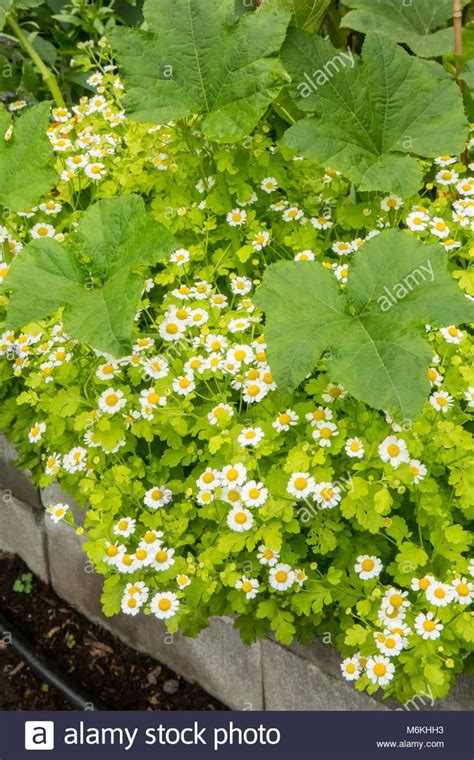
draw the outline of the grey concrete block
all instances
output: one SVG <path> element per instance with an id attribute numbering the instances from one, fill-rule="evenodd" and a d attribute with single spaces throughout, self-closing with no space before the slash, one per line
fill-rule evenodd
<path id="1" fill-rule="evenodd" d="M 381 704 L 368 695 L 357 692 L 353 686 L 339 677 L 329 674 L 327 670 L 309 659 L 304 658 L 287 648 L 269 640 L 262 643 L 265 710 L 281 711 L 386 711 L 391 709 L 387 705 Z"/>
<path id="2" fill-rule="evenodd" d="M 17 453 L 15 448 L 7 439 L 4 434 L 0 430 L 0 490 L 10 492 L 13 496 L 27 504 L 33 505 L 37 507 L 41 506 L 39 491 L 30 481 L 27 472 L 22 472 L 13 465 L 17 458 Z"/>
<path id="3" fill-rule="evenodd" d="M 55 592 L 78 609 L 91 620 L 104 626 L 127 644 L 154 657 L 191 681 L 196 681 L 210 693 L 234 709 L 241 710 L 263 710 L 263 683 L 260 644 L 247 648 L 241 641 L 238 631 L 234 629 L 232 620 L 228 618 L 217 618 L 211 621 L 211 626 L 194 639 L 168 633 L 163 623 L 150 616 L 133 617 L 121 615 L 106 619 L 101 610 L 100 599 L 103 578 L 95 573 L 82 549 L 83 541 L 67 523 L 54 524 L 47 519 L 46 526 L 51 582 Z"/>
<path id="4" fill-rule="evenodd" d="M 43 513 L 39 510 L 15 498 L 10 491 L 0 491 L 0 549 L 17 554 L 21 557 L 32 571 L 45 582 L 49 582 L 49 576 L 46 549 L 46 542 Z"/>
<path id="5" fill-rule="evenodd" d="M 63 491 L 63 490 L 59 483 L 56 482 L 43 489 L 40 489 L 40 496 L 42 505 L 46 508 L 53 504 L 61 503 L 66 504 L 70 507 L 71 511 L 74 516 L 75 524 L 82 526 L 85 519 L 85 510 L 81 508 L 73 498 Z"/>

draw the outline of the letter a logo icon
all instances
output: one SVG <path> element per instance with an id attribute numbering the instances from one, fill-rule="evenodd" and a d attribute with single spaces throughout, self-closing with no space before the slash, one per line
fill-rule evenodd
<path id="1" fill-rule="evenodd" d="M 25 721 L 25 750 L 54 750 L 54 721 Z"/>

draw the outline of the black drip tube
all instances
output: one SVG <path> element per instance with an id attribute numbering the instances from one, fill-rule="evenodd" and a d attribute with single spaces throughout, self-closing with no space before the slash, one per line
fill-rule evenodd
<path id="1" fill-rule="evenodd" d="M 79 691 L 66 675 L 61 672 L 33 650 L 30 643 L 16 626 L 0 611 L 0 639 L 7 641 L 12 650 L 43 680 L 56 689 L 72 707 L 78 710 L 102 710 L 106 709 L 99 701 Z"/>

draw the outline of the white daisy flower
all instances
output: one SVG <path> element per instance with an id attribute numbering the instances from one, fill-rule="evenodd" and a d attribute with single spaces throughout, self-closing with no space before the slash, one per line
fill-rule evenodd
<path id="1" fill-rule="evenodd" d="M 330 422 L 318 422 L 312 434 L 314 439 L 319 442 L 320 447 L 331 447 L 331 439 L 339 434 L 338 428 L 334 423 Z"/>
<path id="2" fill-rule="evenodd" d="M 199 477 L 196 481 L 198 488 L 203 489 L 215 489 L 221 484 L 221 480 L 220 473 L 216 470 L 212 468 L 208 467 Z"/>
<path id="3" fill-rule="evenodd" d="M 123 392 L 120 390 L 116 390 L 109 388 L 100 395 L 98 401 L 98 406 L 100 410 L 108 414 L 114 414 L 119 411 L 125 406 L 127 402 Z"/>
<path id="4" fill-rule="evenodd" d="M 272 550 L 268 548 L 264 545 L 260 545 L 258 548 L 257 558 L 262 565 L 266 565 L 272 567 L 277 564 L 279 557 L 279 552 Z"/>
<path id="5" fill-rule="evenodd" d="M 428 612 L 427 614 L 421 613 L 415 618 L 414 625 L 416 632 L 425 640 L 434 640 L 440 637 L 440 633 L 444 627 L 434 616 L 433 612 Z"/>
<path id="6" fill-rule="evenodd" d="M 86 469 L 86 462 L 87 452 L 85 448 L 81 447 L 74 447 L 63 459 L 63 466 L 66 471 L 70 473 L 74 473 Z"/>
<path id="7" fill-rule="evenodd" d="M 264 487 L 263 483 L 252 480 L 242 486 L 241 494 L 241 498 L 246 507 L 260 507 L 265 503 L 268 497 L 268 489 Z"/>
<path id="8" fill-rule="evenodd" d="M 397 657 L 403 649 L 403 640 L 401 636 L 393 631 L 389 631 L 388 633 L 375 632 L 374 635 L 375 642 L 378 649 L 382 654 L 388 657 Z"/>
<path id="9" fill-rule="evenodd" d="M 303 216 L 303 211 L 295 206 L 291 206 L 284 210 L 282 218 L 286 222 L 291 222 L 300 220 Z"/>
<path id="10" fill-rule="evenodd" d="M 408 591 L 403 591 L 392 587 L 387 591 L 382 599 L 381 607 L 390 617 L 404 617 L 407 609 L 410 605 L 408 598 L 407 600 Z"/>
<path id="11" fill-rule="evenodd" d="M 341 499 L 340 491 L 339 487 L 330 482 L 322 482 L 315 485 L 313 497 L 315 501 L 319 504 L 321 508 L 335 508 Z"/>
<path id="12" fill-rule="evenodd" d="M 418 211 L 414 211 L 409 214 L 406 220 L 406 224 L 409 229 L 413 231 L 424 231 L 427 227 L 430 218 L 428 214 Z"/>
<path id="13" fill-rule="evenodd" d="M 332 251 L 340 256 L 347 255 L 353 251 L 351 243 L 341 241 L 337 241 L 332 246 Z"/>
<path id="14" fill-rule="evenodd" d="M 233 530 L 237 532 L 244 532 L 250 530 L 253 524 L 253 517 L 250 511 L 247 509 L 239 507 L 235 507 L 227 514 L 227 525 Z"/>
<path id="15" fill-rule="evenodd" d="M 311 225 L 317 230 L 326 230 L 331 228 L 333 224 L 329 216 L 322 215 L 318 217 L 312 218 L 310 220 Z"/>
<path id="16" fill-rule="evenodd" d="M 440 332 L 444 339 L 449 343 L 454 344 L 460 344 L 464 337 L 464 333 L 457 328 L 453 325 L 441 328 Z"/>
<path id="17" fill-rule="evenodd" d="M 361 673 L 361 668 L 357 656 L 353 656 L 344 659 L 340 665 L 341 671 L 343 676 L 345 680 L 350 681 L 355 681 L 360 677 Z"/>
<path id="18" fill-rule="evenodd" d="M 287 492 L 297 499 L 302 499 L 306 498 L 313 493 L 316 484 L 315 479 L 306 472 L 298 472 L 291 475 L 290 479 L 287 486 Z"/>
<path id="19" fill-rule="evenodd" d="M 191 393 L 195 390 L 195 384 L 193 375 L 189 374 L 187 375 L 179 376 L 173 380 L 172 387 L 173 389 L 178 395 L 183 396 L 189 395 Z"/>
<path id="20" fill-rule="evenodd" d="M 362 459 L 365 453 L 365 449 L 361 440 L 359 437 L 348 438 L 345 444 L 345 452 L 349 457 L 354 458 Z"/>
<path id="21" fill-rule="evenodd" d="M 417 484 L 423 480 L 427 473 L 427 469 L 426 466 L 416 459 L 409 460 L 409 469 L 413 476 L 413 483 Z"/>
<path id="22" fill-rule="evenodd" d="M 395 667 L 391 661 L 386 657 L 382 655 L 376 655 L 367 659 L 366 666 L 366 673 L 370 681 L 374 684 L 380 686 L 386 686 L 392 679 L 395 671 Z"/>
<path id="23" fill-rule="evenodd" d="M 242 578 L 237 580 L 235 588 L 242 590 L 248 600 L 255 598 L 259 590 L 259 583 L 257 579 L 250 579 L 243 575 Z"/>
<path id="24" fill-rule="evenodd" d="M 148 376 L 153 379 L 160 379 L 166 377 L 169 373 L 169 365 L 167 359 L 157 356 L 150 359 L 145 360 L 142 365 L 144 372 L 144 374 Z"/>
<path id="25" fill-rule="evenodd" d="M 315 255 L 313 251 L 309 250 L 303 250 L 295 255 L 294 260 L 297 261 L 314 261 L 315 259 Z"/>
<path id="26" fill-rule="evenodd" d="M 187 249 L 181 248 L 173 252 L 170 256 L 170 262 L 179 265 L 177 266 L 182 266 L 190 261 L 190 253 Z"/>
<path id="27" fill-rule="evenodd" d="M 247 216 L 246 210 L 239 208 L 235 208 L 227 214 L 226 219 L 228 224 L 233 227 L 241 226 L 245 223 Z"/>
<path id="28" fill-rule="evenodd" d="M 61 455 L 56 452 L 47 456 L 45 467 L 45 474 L 52 476 L 57 475 L 60 469 L 61 463 Z"/>
<path id="29" fill-rule="evenodd" d="M 458 181 L 459 175 L 455 171 L 447 169 L 442 169 L 437 173 L 435 177 L 435 181 L 439 184 L 444 185 L 449 185 L 454 184 Z"/>
<path id="30" fill-rule="evenodd" d="M 441 239 L 448 237 L 449 233 L 449 228 L 445 221 L 440 217 L 434 217 L 431 223 L 430 232 Z"/>
<path id="31" fill-rule="evenodd" d="M 409 462 L 409 456 L 407 446 L 403 439 L 399 439 L 395 436 L 389 436 L 378 446 L 378 452 L 381 459 L 384 463 L 389 463 L 396 469 L 403 462 Z"/>
<path id="32" fill-rule="evenodd" d="M 322 400 L 326 403 L 332 403 L 337 400 L 342 400 L 347 394 L 343 386 L 339 384 L 329 383 L 326 388 L 322 395 Z"/>
<path id="33" fill-rule="evenodd" d="M 295 426 L 299 420 L 299 416 L 292 409 L 288 409 L 284 412 L 279 414 L 276 420 L 272 423 L 272 427 L 273 427 L 279 432 L 285 432 L 289 431 L 290 427 Z"/>
<path id="34" fill-rule="evenodd" d="M 122 517 L 113 527 L 113 534 L 124 537 L 128 537 L 134 534 L 136 526 L 136 519 L 129 517 Z"/>
<path id="35" fill-rule="evenodd" d="M 168 619 L 172 617 L 178 612 L 180 602 L 177 595 L 172 592 L 162 592 L 154 595 L 150 604 L 150 609 L 157 619 Z"/>
<path id="36" fill-rule="evenodd" d="M 453 601 L 455 594 L 453 587 L 447 584 L 442 583 L 436 580 L 434 580 L 428 587 L 425 593 L 427 601 L 431 603 L 432 605 L 440 607 L 446 606 Z"/>
<path id="37" fill-rule="evenodd" d="M 381 560 L 377 557 L 372 555 L 361 555 L 357 557 L 354 569 L 361 579 L 362 580 L 370 580 L 379 576 L 382 571 L 383 567 Z"/>
<path id="38" fill-rule="evenodd" d="M 56 524 L 63 520 L 69 510 L 69 506 L 65 504 L 61 503 L 51 505 L 46 509 L 52 521 Z"/>
<path id="39" fill-rule="evenodd" d="M 432 406 L 436 411 L 440 412 L 445 413 L 452 407 L 454 403 L 454 399 L 450 394 L 445 391 L 438 391 L 430 396 L 429 401 Z"/>
<path id="40" fill-rule="evenodd" d="M 185 588 L 191 584 L 191 580 L 189 576 L 185 574 L 181 574 L 176 577 L 176 581 L 180 589 L 184 589 Z"/>
<path id="41" fill-rule="evenodd" d="M 277 180 L 273 177 L 266 177 L 261 182 L 260 186 L 263 191 L 267 193 L 272 193 L 278 188 L 278 184 Z"/>
<path id="42" fill-rule="evenodd" d="M 397 210 L 401 207 L 403 203 L 402 199 L 398 196 L 394 195 L 385 196 L 381 201 L 380 205 L 382 210 L 386 211 Z"/>
<path id="43" fill-rule="evenodd" d="M 270 234 L 266 231 L 259 231 L 252 240 L 252 244 L 255 250 L 259 251 L 268 245 L 270 238 Z"/>
<path id="44" fill-rule="evenodd" d="M 42 437 L 46 430 L 46 424 L 42 422 L 36 422 L 30 429 L 28 434 L 28 438 L 31 443 L 35 443 L 41 440 Z"/>
<path id="45" fill-rule="evenodd" d="M 235 464 L 227 465 L 222 469 L 221 476 L 221 481 L 224 486 L 242 486 L 246 479 L 247 475 L 247 470 L 242 463 L 237 463 Z"/>
<path id="46" fill-rule="evenodd" d="M 175 550 L 173 549 L 160 546 L 157 550 L 152 556 L 150 566 L 154 569 L 158 571 L 164 571 L 170 568 L 175 562 L 174 556 Z"/>
<path id="47" fill-rule="evenodd" d="M 44 223 L 37 223 L 31 228 L 30 233 L 32 238 L 35 239 L 53 238 L 55 234 L 55 229 L 52 225 Z"/>
<path id="48" fill-rule="evenodd" d="M 143 498 L 144 504 L 151 509 L 157 509 L 166 506 L 172 499 L 172 492 L 164 486 L 156 486 L 148 490 L 147 490 Z"/>
<path id="49" fill-rule="evenodd" d="M 462 605 L 466 605 L 470 604 L 473 600 L 474 596 L 474 584 L 463 577 L 464 578 L 456 579 L 452 582 L 452 586 L 454 591 L 454 598 L 458 603 Z"/>
<path id="50" fill-rule="evenodd" d="M 246 428 L 243 428 L 237 439 L 239 444 L 243 447 L 255 447 L 263 440 L 264 436 L 263 430 L 259 427 L 250 427 Z"/>
<path id="51" fill-rule="evenodd" d="M 271 568 L 269 574 L 269 582 L 272 587 L 273 588 L 279 591 L 286 591 L 295 583 L 295 576 L 294 572 L 288 564 L 278 563 Z"/>
<path id="52" fill-rule="evenodd" d="M 106 173 L 105 164 L 98 162 L 93 163 L 89 163 L 84 169 L 86 176 L 90 179 L 97 181 L 101 179 Z"/>

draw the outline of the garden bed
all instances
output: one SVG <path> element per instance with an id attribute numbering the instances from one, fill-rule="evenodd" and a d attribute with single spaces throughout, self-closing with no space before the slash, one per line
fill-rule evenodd
<path id="1" fill-rule="evenodd" d="M 98 625 L 94 625 L 53 592 L 51 588 L 32 575 L 20 557 L 0 553 L 0 603 L 2 611 L 24 634 L 34 647 L 36 653 L 42 655 L 73 681 L 77 688 L 86 690 L 92 699 L 99 701 L 109 710 L 225 710 L 224 706 L 205 692 L 195 683 L 190 683 L 164 666 L 128 647 Z M 67 710 L 72 708 L 62 697 L 41 680 L 6 646 L 0 652 L 0 710 Z"/>
<path id="2" fill-rule="evenodd" d="M 230 617 L 210 620 L 210 626 L 193 640 L 178 634 L 170 635 L 161 621 L 148 617 L 139 620 L 122 615 L 107 619 L 103 614 L 99 602 L 102 579 L 93 570 L 82 548 L 83 539 L 67 523 L 54 524 L 44 512 L 44 508 L 53 498 L 67 502 L 79 518 L 80 512 L 75 502 L 56 486 L 45 491 L 36 491 L 30 484 L 33 504 L 25 504 L 16 495 L 28 493 L 28 478 L 12 465 L 13 450 L 3 437 L 0 441 L 0 547 L 20 554 L 29 567 L 36 572 L 38 568 L 60 598 L 65 599 L 94 624 L 106 628 L 129 647 L 146 654 L 188 679 L 195 682 L 230 708 L 240 710 L 390 710 L 395 709 L 436 710 L 468 710 L 474 708 L 474 681 L 468 676 L 460 677 L 447 699 L 434 701 L 429 694 L 420 694 L 404 708 L 391 701 L 359 693 L 350 685 L 339 678 L 340 657 L 334 648 L 316 639 L 308 646 L 296 644 L 286 648 L 269 639 L 249 646 L 243 645 Z M 17 531 L 21 521 L 23 532 Z"/>

